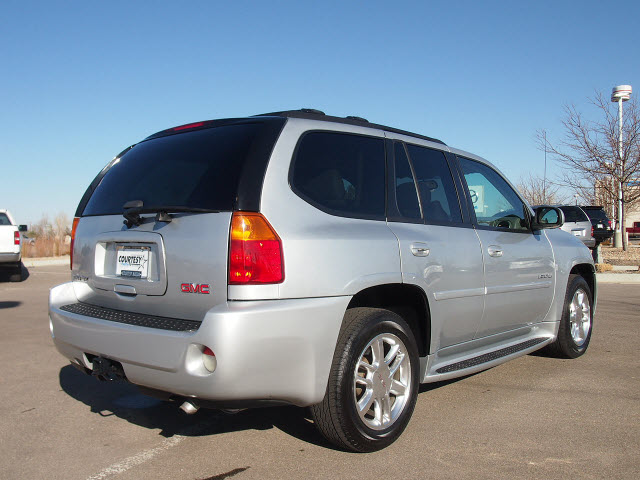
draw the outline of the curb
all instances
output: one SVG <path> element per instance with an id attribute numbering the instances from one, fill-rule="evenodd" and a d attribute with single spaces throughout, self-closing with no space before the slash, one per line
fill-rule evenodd
<path id="1" fill-rule="evenodd" d="M 625 274 L 617 273 L 597 273 L 596 276 L 597 281 L 600 285 L 602 283 L 623 284 L 640 284 L 640 273 Z"/>
<path id="2" fill-rule="evenodd" d="M 47 266 L 62 265 L 69 265 L 70 260 L 70 256 L 64 256 L 60 257 L 40 258 L 23 258 L 22 261 L 23 265 L 28 268 L 31 267 Z"/>

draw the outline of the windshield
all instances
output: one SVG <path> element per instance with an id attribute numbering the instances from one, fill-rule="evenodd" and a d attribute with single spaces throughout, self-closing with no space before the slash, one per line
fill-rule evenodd
<path id="1" fill-rule="evenodd" d="M 238 182 L 248 154 L 261 125 L 257 123 L 247 123 L 222 126 L 161 137 L 141 142 L 117 160 L 105 175 L 85 207 L 83 215 L 97 215 L 122 214 L 124 203 L 134 200 L 142 200 L 145 206 L 167 206 L 211 210 L 232 210 L 237 193 Z"/>

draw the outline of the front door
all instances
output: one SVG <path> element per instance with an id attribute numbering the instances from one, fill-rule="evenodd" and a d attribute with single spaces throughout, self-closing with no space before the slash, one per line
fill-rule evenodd
<path id="1" fill-rule="evenodd" d="M 479 338 L 511 330 L 543 321 L 546 317 L 553 299 L 555 280 L 554 260 L 551 245 L 543 231 L 534 232 L 530 229 L 529 209 L 502 176 L 488 165 L 462 157 L 458 158 L 476 218 L 476 229 L 479 237 L 484 258 L 486 295 L 484 314 L 476 335 Z"/>

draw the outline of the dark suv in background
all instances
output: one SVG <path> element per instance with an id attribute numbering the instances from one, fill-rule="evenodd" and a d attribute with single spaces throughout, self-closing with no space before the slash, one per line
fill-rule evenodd
<path id="1" fill-rule="evenodd" d="M 612 228 L 611 221 L 607 216 L 602 206 L 581 206 L 582 210 L 587 214 L 592 225 L 592 235 L 596 241 L 596 246 L 601 243 L 613 237 L 614 231 Z"/>

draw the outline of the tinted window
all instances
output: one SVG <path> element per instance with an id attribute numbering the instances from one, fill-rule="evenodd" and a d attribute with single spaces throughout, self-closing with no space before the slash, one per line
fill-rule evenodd
<path id="1" fill-rule="evenodd" d="M 199 208 L 215 210 L 231 210 L 237 193 L 238 180 L 248 152 L 260 126 L 259 124 L 245 124 L 224 126 L 162 137 L 142 142 L 133 148 L 111 167 L 95 190 L 84 211 L 83 215 L 121 214 L 125 202 L 132 200 L 142 200 L 145 206 L 169 206 Z"/>
<path id="2" fill-rule="evenodd" d="M 440 151 L 408 144 L 407 148 L 416 177 L 421 201 L 423 215 L 426 222 L 462 222 L 462 218 L 459 204 L 451 173 L 444 154 Z"/>
<path id="3" fill-rule="evenodd" d="M 488 166 L 465 158 L 459 157 L 460 164 L 463 172 L 478 224 L 504 229 L 520 231 L 529 231 L 528 222 L 525 216 L 525 206 L 516 193 L 500 175 Z"/>
<path id="4" fill-rule="evenodd" d="M 601 209 L 585 209 L 584 211 L 590 219 L 595 220 L 603 221 L 606 222 L 609 220 L 605 212 Z"/>
<path id="5" fill-rule="evenodd" d="M 396 142 L 394 146 L 395 184 L 397 205 L 399 212 L 403 217 L 421 219 L 421 214 L 414 179 L 404 147 L 402 143 Z"/>
<path id="6" fill-rule="evenodd" d="M 310 132 L 301 139 L 293 165 L 291 184 L 295 192 L 316 206 L 331 213 L 347 216 L 381 219 L 385 218 L 385 162 L 384 141 L 379 138 L 329 132 Z"/>
<path id="7" fill-rule="evenodd" d="M 9 220 L 7 215 L 3 213 L 0 213 L 0 225 L 11 225 L 11 223 Z"/>
<path id="8" fill-rule="evenodd" d="M 565 216 L 565 222 L 578 222 L 589 221 L 585 214 L 579 207 L 575 206 L 561 206 L 560 208 L 563 212 Z"/>

